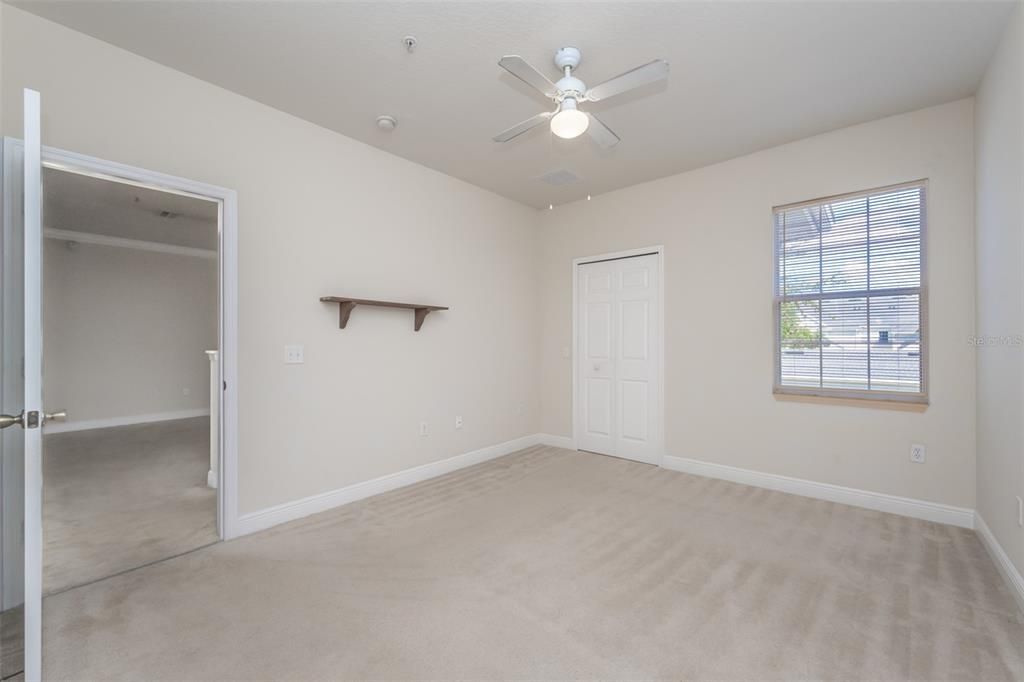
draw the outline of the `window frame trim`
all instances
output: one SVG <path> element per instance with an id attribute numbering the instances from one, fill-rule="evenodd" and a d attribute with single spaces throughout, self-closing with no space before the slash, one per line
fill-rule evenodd
<path id="1" fill-rule="evenodd" d="M 929 405 L 929 357 L 930 351 L 928 282 L 927 277 L 929 183 L 927 177 L 915 180 L 774 206 L 770 210 L 772 237 L 772 306 L 774 346 L 772 395 L 780 395 L 919 404 Z M 921 330 L 920 353 L 920 391 L 914 393 L 885 390 L 783 386 L 781 380 L 782 345 L 781 340 L 781 306 L 783 302 L 798 300 L 824 300 L 850 297 L 852 292 L 821 292 L 817 294 L 802 294 L 786 297 L 781 295 L 778 276 L 781 246 L 776 227 L 776 216 L 781 211 L 885 193 L 913 187 L 920 188 L 920 286 L 882 289 L 870 292 L 872 297 L 913 293 L 919 295 L 919 319 Z"/>

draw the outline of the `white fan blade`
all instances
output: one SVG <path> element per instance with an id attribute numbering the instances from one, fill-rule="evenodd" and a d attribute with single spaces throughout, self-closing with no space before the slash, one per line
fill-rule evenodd
<path id="1" fill-rule="evenodd" d="M 599 146 L 606 149 L 613 147 L 620 141 L 619 137 L 593 114 L 588 114 L 590 119 L 590 123 L 588 127 L 588 132 Z"/>
<path id="2" fill-rule="evenodd" d="M 548 78 L 518 55 L 506 55 L 499 61 L 499 65 L 516 77 L 540 91 L 548 98 L 555 98 L 558 93 L 557 87 Z"/>
<path id="3" fill-rule="evenodd" d="M 659 59 L 635 68 L 589 89 L 585 96 L 589 101 L 600 101 L 650 83 L 666 78 L 669 73 L 669 63 Z"/>
<path id="4" fill-rule="evenodd" d="M 496 142 L 506 142 L 518 136 L 547 121 L 553 116 L 553 112 L 543 112 L 517 124 L 497 135 L 492 139 Z"/>

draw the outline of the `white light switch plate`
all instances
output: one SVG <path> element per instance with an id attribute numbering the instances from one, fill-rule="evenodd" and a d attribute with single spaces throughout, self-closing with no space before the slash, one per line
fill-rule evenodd
<path id="1" fill-rule="evenodd" d="M 285 345 L 285 364 L 300 364 L 304 363 L 304 347 L 301 345 Z"/>

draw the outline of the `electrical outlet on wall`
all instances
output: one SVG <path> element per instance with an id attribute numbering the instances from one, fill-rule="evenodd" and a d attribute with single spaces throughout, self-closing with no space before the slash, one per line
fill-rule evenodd
<path id="1" fill-rule="evenodd" d="M 188 387 L 183 387 L 182 390 L 182 394 L 185 396 L 189 396 L 192 390 Z"/>
<path id="2" fill-rule="evenodd" d="M 922 444 L 912 444 L 910 450 L 910 461 L 916 463 L 924 463 L 926 460 L 926 446 Z"/>
<path id="3" fill-rule="evenodd" d="M 461 429 L 463 425 L 463 420 L 462 416 L 456 416 L 455 419 L 455 428 L 457 429 Z"/>
<path id="4" fill-rule="evenodd" d="M 285 364 L 300 364 L 304 363 L 304 347 L 301 345 L 285 345 Z"/>

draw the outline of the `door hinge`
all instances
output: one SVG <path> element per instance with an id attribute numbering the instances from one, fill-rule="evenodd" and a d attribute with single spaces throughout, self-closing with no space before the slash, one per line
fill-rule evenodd
<path id="1" fill-rule="evenodd" d="M 28 411 L 25 416 L 25 429 L 37 428 L 40 426 L 39 411 Z"/>

